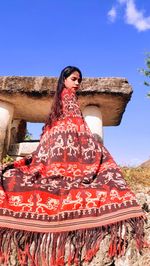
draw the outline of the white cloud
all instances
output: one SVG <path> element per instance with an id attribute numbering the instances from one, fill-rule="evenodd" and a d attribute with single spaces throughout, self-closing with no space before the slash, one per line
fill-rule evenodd
<path id="1" fill-rule="evenodd" d="M 127 23 L 134 26 L 138 31 L 142 31 L 149 30 L 150 28 L 150 16 L 148 17 L 144 17 L 144 12 L 137 9 L 135 4 L 134 0 L 128 0 L 126 4 L 126 12 L 125 16 L 126 22 Z"/>
<path id="2" fill-rule="evenodd" d="M 129 24 L 133 26 L 139 31 L 145 31 L 150 29 L 150 16 L 145 16 L 143 10 L 140 10 L 136 7 L 135 0 L 116 0 L 118 4 L 117 6 L 117 10 L 119 5 L 124 6 L 125 6 L 125 13 L 124 20 L 125 18 L 125 23 Z M 107 16 L 108 15 L 110 21 L 113 22 L 115 21 L 117 15 L 116 8 L 112 7 L 112 9 L 108 12 Z"/>
<path id="3" fill-rule="evenodd" d="M 114 22 L 115 21 L 117 16 L 117 12 L 115 7 L 112 7 L 107 14 L 108 18 L 111 22 Z"/>

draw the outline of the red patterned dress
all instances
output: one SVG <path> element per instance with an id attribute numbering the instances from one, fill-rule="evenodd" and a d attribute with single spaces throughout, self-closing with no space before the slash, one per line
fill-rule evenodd
<path id="1" fill-rule="evenodd" d="M 17 245 L 18 257 L 21 265 L 41 265 L 58 266 L 65 265 L 67 259 L 68 265 L 82 265 L 81 261 L 90 261 L 96 253 L 99 247 L 101 241 L 106 234 L 110 233 L 110 240 L 109 255 L 113 256 L 123 254 L 126 246 L 127 230 L 129 225 L 132 230 L 132 235 L 136 239 L 138 247 L 141 248 L 143 243 L 143 212 L 137 202 L 135 196 L 128 187 L 124 179 L 120 170 L 109 153 L 103 145 L 95 139 L 85 121 L 79 108 L 76 94 L 74 89 L 69 90 L 64 89 L 61 95 L 63 111 L 62 115 L 50 125 L 46 126 L 40 140 L 38 148 L 32 155 L 31 161 L 26 158 L 19 161 L 15 161 L 13 165 L 10 169 L 5 169 L 1 174 L 0 199 L 0 244 L 0 254 L 5 262 L 9 261 L 10 242 L 13 241 Z M 65 253 L 67 249 L 68 254 L 66 259 Z"/>

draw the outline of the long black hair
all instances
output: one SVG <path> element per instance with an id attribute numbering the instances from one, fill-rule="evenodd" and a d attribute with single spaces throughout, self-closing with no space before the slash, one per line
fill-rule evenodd
<path id="1" fill-rule="evenodd" d="M 62 113 L 62 106 L 61 97 L 61 93 L 64 88 L 64 80 L 68 77 L 74 72 L 77 71 L 79 73 L 80 77 L 79 83 L 80 82 L 82 81 L 82 74 L 79 68 L 78 68 L 74 66 L 66 66 L 61 72 L 58 80 L 56 92 L 54 98 L 53 103 L 50 114 L 49 115 L 43 128 L 42 127 L 42 132 L 41 136 L 42 136 L 47 125 L 51 125 L 52 121 L 56 120 Z"/>

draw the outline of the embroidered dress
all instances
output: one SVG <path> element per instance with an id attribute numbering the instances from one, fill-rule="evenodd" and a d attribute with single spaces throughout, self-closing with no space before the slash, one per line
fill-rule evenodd
<path id="1" fill-rule="evenodd" d="M 124 179 L 120 170 L 107 150 L 92 134 L 89 128 L 84 120 L 78 104 L 76 93 L 74 89 L 69 90 L 64 89 L 61 95 L 63 112 L 59 118 L 45 127 L 37 149 L 32 155 L 30 159 L 27 157 L 19 161 L 15 161 L 12 166 L 1 171 L 0 202 L 0 253 L 3 260 L 7 264 L 10 254 L 10 243 L 12 242 L 17 246 L 18 258 L 21 265 L 45 265 L 50 266 L 73 265 L 71 264 L 80 265 L 82 261 L 90 261 L 99 249 L 100 242 L 106 234 L 110 233 L 110 238 L 109 255 L 112 256 L 123 254 L 127 245 L 127 232 L 131 227 L 131 234 L 135 238 L 138 248 L 141 249 L 143 244 L 143 220 L 144 214 L 137 202 L 134 194 L 128 187 Z"/>

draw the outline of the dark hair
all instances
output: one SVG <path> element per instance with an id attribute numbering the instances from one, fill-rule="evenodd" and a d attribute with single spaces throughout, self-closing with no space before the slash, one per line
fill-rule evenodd
<path id="1" fill-rule="evenodd" d="M 62 106 L 61 97 L 61 93 L 64 88 L 64 80 L 68 77 L 74 72 L 77 71 L 79 73 L 80 77 L 79 83 L 80 82 L 82 81 L 82 74 L 80 70 L 80 69 L 74 66 L 67 66 L 62 70 L 58 80 L 56 92 L 54 98 L 53 103 L 50 114 L 49 115 L 43 128 L 42 127 L 42 132 L 41 136 L 42 136 L 47 125 L 51 125 L 52 121 L 58 118 L 62 113 Z"/>

